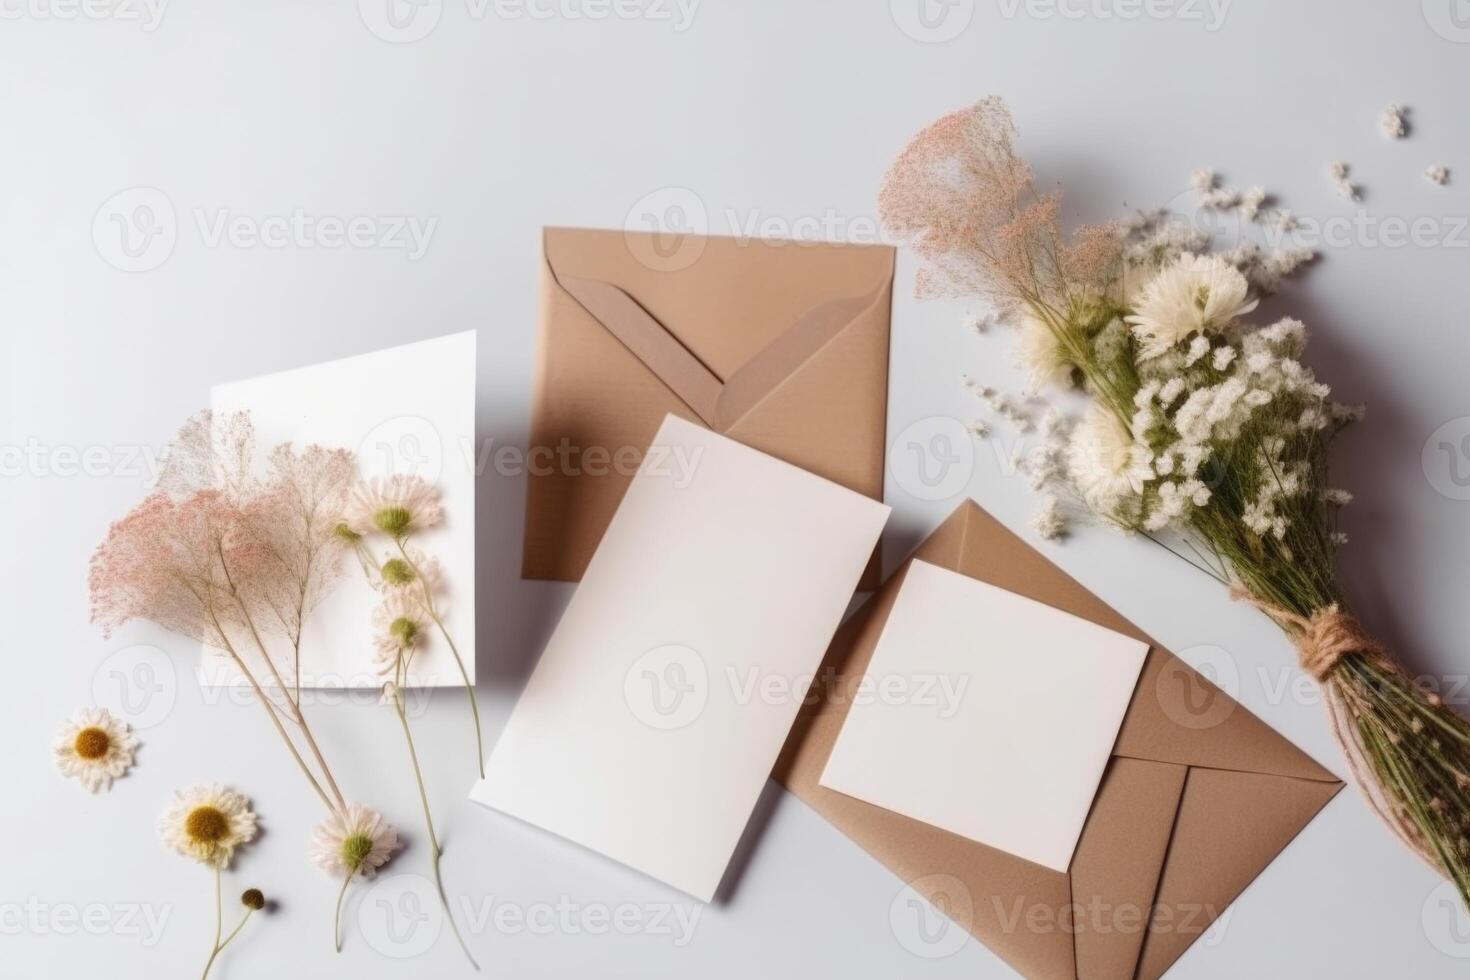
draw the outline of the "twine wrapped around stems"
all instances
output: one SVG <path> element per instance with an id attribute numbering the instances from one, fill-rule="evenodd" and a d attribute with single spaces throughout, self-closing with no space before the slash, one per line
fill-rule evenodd
<path id="1" fill-rule="evenodd" d="M 1292 637 L 1302 666 L 1324 689 L 1333 735 L 1344 754 L 1354 780 L 1382 822 L 1433 869 L 1456 883 L 1464 900 L 1470 905 L 1470 760 L 1470 723 L 1449 708 L 1439 695 L 1415 681 L 1381 643 L 1369 635 L 1357 619 L 1334 603 L 1305 616 L 1263 600 L 1238 584 L 1231 587 L 1231 598 L 1255 606 L 1276 621 Z"/>

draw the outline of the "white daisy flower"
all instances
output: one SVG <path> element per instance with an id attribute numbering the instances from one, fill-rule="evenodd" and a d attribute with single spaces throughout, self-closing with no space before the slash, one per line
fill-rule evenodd
<path id="1" fill-rule="evenodd" d="M 422 606 L 403 590 L 389 590 L 383 600 L 374 610 L 372 620 L 375 632 L 374 641 L 378 654 L 375 661 L 380 672 L 385 676 L 393 677 L 399 656 L 421 645 L 426 638 L 429 624 L 427 615 Z"/>
<path id="2" fill-rule="evenodd" d="M 129 725 L 104 708 L 88 708 L 80 711 L 63 726 L 54 744 L 56 765 L 63 775 L 78 779 L 92 794 L 111 787 L 113 780 L 124 775 L 132 767 L 138 742 Z"/>
<path id="3" fill-rule="evenodd" d="M 420 584 L 432 595 L 442 582 L 439 560 L 417 548 L 411 547 L 407 550 L 407 556 L 393 555 L 387 558 L 380 567 L 377 583 L 386 590 L 407 591 L 418 597 Z"/>
<path id="4" fill-rule="evenodd" d="M 1147 480 L 1152 476 L 1152 466 L 1141 446 L 1136 445 L 1131 435 L 1113 413 L 1097 402 L 1092 402 L 1070 438 L 1067 456 L 1068 472 L 1079 493 L 1093 510 L 1105 516 L 1124 518 L 1131 511 Z"/>
<path id="5" fill-rule="evenodd" d="M 344 521 L 348 528 L 359 535 L 380 532 L 399 538 L 435 525 L 443 518 L 437 489 L 421 477 L 398 474 L 387 477 L 376 477 L 353 488 Z"/>
<path id="6" fill-rule="evenodd" d="M 355 874 L 372 877 L 378 869 L 388 861 L 399 845 L 397 832 L 379 813 L 358 803 L 349 803 L 344 811 L 335 812 L 314 829 L 310 855 L 312 862 L 329 873 L 349 877 Z"/>
<path id="7" fill-rule="evenodd" d="M 1070 387 L 1071 365 L 1066 357 L 1055 333 L 1045 322 L 1030 313 L 1021 315 L 1018 327 L 1020 334 L 1017 350 L 1019 364 L 1027 373 L 1027 393 L 1034 394 L 1042 391 L 1051 385 Z"/>
<path id="8" fill-rule="evenodd" d="M 1162 269 L 1144 287 L 1133 314 L 1125 318 L 1142 344 L 1141 354 L 1145 359 L 1162 355 L 1193 334 L 1215 331 L 1254 309 L 1258 301 L 1249 298 L 1247 280 L 1239 271 L 1218 256 L 1186 254 Z"/>
<path id="9" fill-rule="evenodd" d="M 201 784 L 178 792 L 160 819 L 159 830 L 164 843 L 182 855 L 217 868 L 227 867 L 231 862 L 235 849 L 251 841 L 257 833 L 256 817 L 246 797 L 218 784 Z"/>

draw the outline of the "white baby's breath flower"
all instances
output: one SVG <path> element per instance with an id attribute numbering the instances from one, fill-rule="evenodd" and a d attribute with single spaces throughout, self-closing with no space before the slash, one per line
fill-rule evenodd
<path id="1" fill-rule="evenodd" d="M 1050 495 L 1043 497 L 1040 506 L 1031 518 L 1031 526 L 1043 540 L 1055 540 L 1062 537 L 1066 530 L 1066 521 L 1061 511 L 1058 499 Z"/>
<path id="2" fill-rule="evenodd" d="M 1380 128 L 1384 135 L 1391 139 L 1402 138 L 1406 135 L 1407 129 L 1405 121 L 1406 110 L 1396 104 L 1390 104 L 1383 112 L 1380 118 Z"/>
<path id="3" fill-rule="evenodd" d="M 1426 178 L 1431 182 L 1438 185 L 1444 185 L 1448 183 L 1449 172 L 1447 167 L 1442 164 L 1434 164 L 1427 168 L 1425 174 Z"/>
<path id="4" fill-rule="evenodd" d="M 991 428 L 989 424 L 981 420 L 973 420 L 967 424 L 967 429 L 971 435 L 977 438 L 987 438 L 991 433 Z"/>
<path id="5" fill-rule="evenodd" d="M 1210 352 L 1211 346 L 1208 338 L 1202 335 L 1194 336 L 1186 353 L 1184 362 L 1186 366 L 1192 366 Z"/>
<path id="6" fill-rule="evenodd" d="M 1357 200 L 1359 196 L 1359 188 L 1349 180 L 1350 166 L 1344 161 L 1334 161 L 1329 166 L 1329 175 L 1333 182 L 1335 189 L 1340 196 L 1352 200 Z"/>
<path id="7" fill-rule="evenodd" d="M 381 532 L 397 539 L 435 525 L 443 518 L 437 490 L 421 477 L 400 474 L 387 477 L 376 477 L 353 488 L 344 521 L 351 530 L 360 535 Z"/>
<path id="8" fill-rule="evenodd" d="M 200 784 L 176 793 L 173 800 L 163 814 L 159 826 L 160 834 L 165 844 L 181 854 L 213 867 L 224 868 L 230 864 L 235 849 L 255 838 L 257 827 L 256 817 L 246 797 L 218 784 Z"/>
<path id="9" fill-rule="evenodd" d="M 1261 208 L 1267 197 L 1266 191 L 1261 186 L 1252 186 L 1240 194 L 1239 208 L 1243 217 L 1250 221 L 1256 221 L 1260 214 Z"/>
<path id="10" fill-rule="evenodd" d="M 1152 476 L 1152 468 L 1143 447 L 1136 445 L 1131 435 L 1111 411 L 1094 401 L 1088 405 L 1080 423 L 1071 435 L 1067 453 L 1067 467 L 1070 478 L 1089 507 L 1100 514 L 1120 522 L 1127 522 L 1134 511 L 1145 481 Z"/>
<path id="11" fill-rule="evenodd" d="M 1212 356 L 1212 365 L 1214 370 L 1222 372 L 1226 370 L 1236 357 L 1237 353 L 1235 348 L 1227 345 L 1216 349 Z"/>
<path id="12" fill-rule="evenodd" d="M 92 793 L 111 787 L 113 780 L 122 776 L 131 768 L 138 742 L 129 725 L 104 708 L 88 708 L 80 711 L 64 725 L 54 744 L 55 761 L 62 774 L 76 779 Z"/>
<path id="13" fill-rule="evenodd" d="M 1238 270 L 1217 256 L 1186 254 L 1172 264 L 1160 270 L 1143 289 L 1134 314 L 1126 318 L 1141 343 L 1143 358 L 1152 358 L 1161 355 L 1189 336 L 1218 330 L 1256 307 L 1256 301 L 1248 297 L 1249 285 Z"/>
<path id="14" fill-rule="evenodd" d="M 359 803 L 349 803 L 344 810 L 339 810 L 320 823 L 313 832 L 310 857 L 316 865 L 331 874 L 349 877 L 359 874 L 371 878 L 390 858 L 399 845 L 397 832 L 379 813 Z"/>

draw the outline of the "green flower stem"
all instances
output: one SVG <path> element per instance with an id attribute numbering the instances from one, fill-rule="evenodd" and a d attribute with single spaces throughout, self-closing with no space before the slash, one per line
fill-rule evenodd
<path id="1" fill-rule="evenodd" d="M 442 849 L 435 831 L 420 765 L 408 721 L 402 685 L 407 673 L 408 662 L 400 648 L 395 668 L 395 681 L 393 691 L 393 704 L 402 728 L 416 780 L 431 848 L 431 862 L 437 889 L 452 931 L 462 950 L 476 972 L 480 969 L 460 932 L 443 882 L 440 863 Z"/>
<path id="2" fill-rule="evenodd" d="M 341 889 L 337 898 L 334 913 L 333 936 L 334 946 L 337 953 L 342 952 L 341 926 L 340 928 L 341 911 L 346 892 L 353 878 L 356 874 L 355 870 L 346 875 Z"/>
<path id="3" fill-rule="evenodd" d="M 206 980 L 218 956 L 240 932 L 252 914 L 253 909 L 248 908 L 233 930 L 221 940 L 222 926 L 221 869 L 215 865 L 215 930 L 212 950 L 204 968 L 201 980 Z"/>
<path id="4" fill-rule="evenodd" d="M 419 583 L 425 609 L 433 620 L 451 650 L 461 675 L 464 688 L 468 696 L 474 723 L 479 772 L 483 780 L 485 770 L 482 729 L 474 686 L 470 680 L 462 657 L 458 649 L 438 612 L 429 589 L 423 578 L 421 571 L 409 556 L 406 547 L 406 537 L 398 537 L 395 542 L 402 557 L 414 571 L 415 578 Z"/>

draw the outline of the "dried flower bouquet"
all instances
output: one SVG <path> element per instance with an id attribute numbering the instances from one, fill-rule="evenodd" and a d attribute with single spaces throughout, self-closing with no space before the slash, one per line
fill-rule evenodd
<path id="1" fill-rule="evenodd" d="M 1307 340 L 1303 323 L 1287 318 L 1265 326 L 1245 322 L 1258 300 L 1311 255 L 1296 248 L 1267 253 L 1249 244 L 1214 252 L 1209 236 L 1159 214 L 1062 233 L 1058 193 L 1037 193 L 1030 168 L 1015 150 L 1015 129 L 1004 103 L 992 98 L 941 119 L 915 138 L 888 173 L 879 204 L 884 223 L 926 258 L 920 290 L 987 297 L 1019 332 L 1019 354 L 1034 386 L 1079 387 L 1088 400 L 1079 421 L 1049 411 L 1041 427 L 1046 440 L 1023 461 L 1033 485 L 1045 494 L 1035 527 L 1046 537 L 1063 534 L 1069 506 L 1161 543 L 1270 615 L 1296 643 L 1302 665 L 1324 688 L 1333 731 L 1372 807 L 1405 843 L 1470 897 L 1470 724 L 1414 680 L 1347 610 L 1333 566 L 1344 537 L 1336 528 L 1338 511 L 1351 497 L 1328 482 L 1328 454 L 1335 434 L 1362 411 L 1335 402 L 1302 360 Z M 1237 207 L 1250 220 L 1258 219 L 1265 194 L 1220 191 L 1205 170 L 1194 179 L 1203 207 Z M 980 393 L 1003 408 L 1015 408 L 995 391 Z"/>

